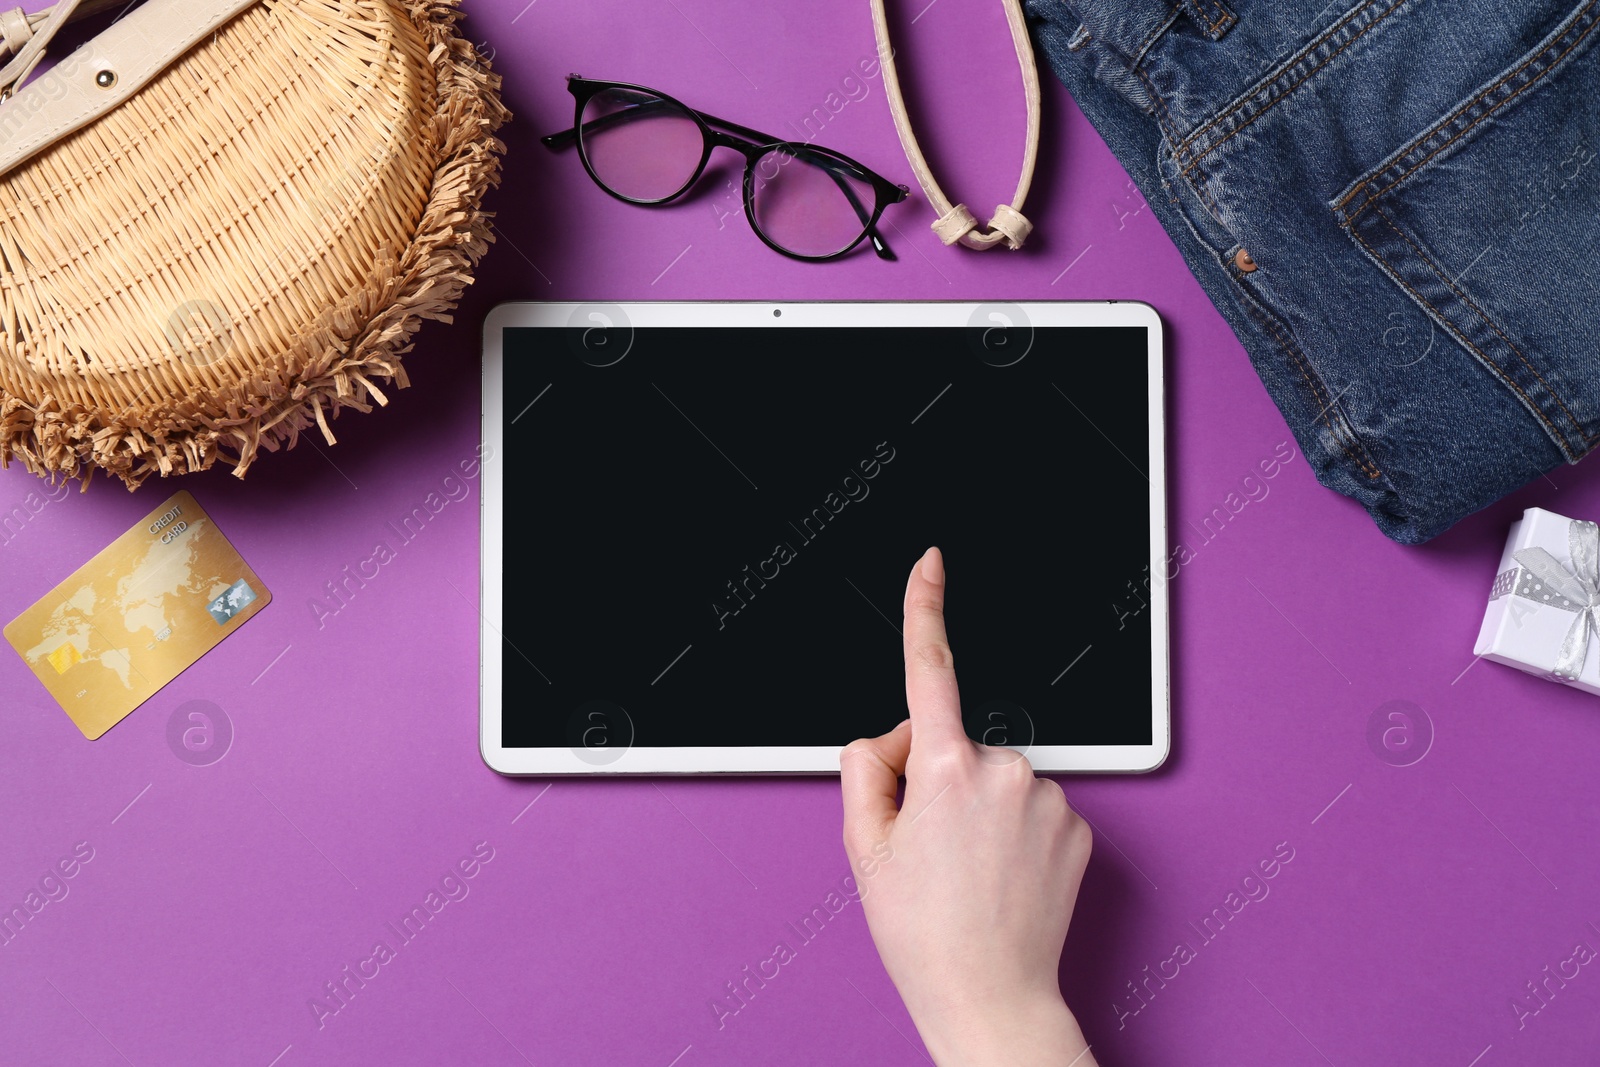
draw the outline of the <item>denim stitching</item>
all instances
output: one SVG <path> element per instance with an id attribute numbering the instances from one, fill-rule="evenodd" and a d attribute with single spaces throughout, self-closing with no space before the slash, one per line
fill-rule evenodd
<path id="1" fill-rule="evenodd" d="M 1130 71 L 1138 77 L 1145 86 L 1152 100 L 1154 109 L 1159 113 L 1157 119 L 1170 147 L 1174 137 L 1172 119 L 1162 98 L 1142 68 L 1130 67 Z M 1186 179 L 1214 220 L 1226 228 L 1220 216 L 1220 211 L 1205 191 L 1204 186 L 1206 179 L 1204 172 L 1199 172 L 1199 183 L 1191 179 Z"/>
<path id="2" fill-rule="evenodd" d="M 1323 401 L 1325 387 L 1320 385 L 1318 377 L 1309 372 L 1309 363 L 1295 346 L 1288 342 L 1264 311 L 1254 306 L 1253 297 L 1240 303 L 1272 336 L 1281 348 L 1292 360 L 1295 368 L 1302 376 L 1322 410 L 1322 421 L 1347 457 L 1373 481 L 1383 474 L 1340 412 L 1339 421 L 1345 424 L 1356 446 L 1367 459 L 1363 459 L 1354 453 L 1333 423 L 1333 403 Z"/>
<path id="3" fill-rule="evenodd" d="M 1139 66 L 1148 50 L 1154 43 L 1172 24 L 1178 16 L 1182 8 L 1181 0 L 1175 0 L 1171 4 L 1166 15 L 1136 47 L 1128 60 L 1128 65 L 1130 70 Z"/>
<path id="4" fill-rule="evenodd" d="M 1309 363 L 1296 347 L 1286 341 L 1276 327 L 1260 309 L 1254 308 L 1252 298 L 1240 302 L 1272 335 L 1280 347 L 1290 358 L 1322 411 L 1321 418 L 1333 438 L 1350 461 L 1371 479 L 1380 478 L 1382 473 L 1341 413 L 1338 420 L 1345 425 L 1361 456 L 1353 452 L 1333 422 L 1333 404 L 1325 400 L 1325 389 L 1316 375 L 1310 372 Z M 1173 141 L 1171 117 L 1160 94 L 1142 69 L 1130 66 L 1130 71 L 1141 80 L 1150 96 L 1157 119 L 1169 144 Z M 1223 226 L 1219 210 L 1204 191 L 1205 174 L 1200 171 L 1198 184 L 1192 179 L 1185 179 L 1218 224 Z M 1179 203 L 1175 195 L 1172 202 Z"/>
<path id="5" fill-rule="evenodd" d="M 1431 302 L 1407 282 L 1384 256 L 1354 226 L 1348 230 L 1370 255 L 1376 259 L 1390 276 L 1420 303 L 1434 313 L 1456 339 L 1476 354 L 1523 400 L 1525 404 L 1546 427 L 1550 435 L 1565 442 L 1565 436 L 1550 421 L 1539 406 L 1525 393 L 1518 383 L 1504 372 L 1500 366 L 1460 331 L 1458 327 Z"/>
<path id="6" fill-rule="evenodd" d="M 1205 31 L 1208 38 L 1214 41 L 1220 39 L 1222 29 L 1231 24 L 1237 18 L 1217 0 L 1205 0 L 1216 12 L 1216 18 L 1208 22 L 1200 0 L 1190 0 L 1188 13 L 1198 26 Z"/>
<path id="7" fill-rule="evenodd" d="M 1322 411 L 1322 420 L 1341 449 L 1354 464 L 1371 478 L 1381 477 L 1381 471 L 1372 463 L 1365 461 L 1352 452 L 1333 422 L 1332 404 L 1326 401 L 1324 390 L 1317 377 L 1309 372 L 1308 363 L 1295 347 L 1287 343 L 1272 323 L 1247 301 L 1243 304 L 1266 328 L 1293 362 Z M 1150 95 L 1154 110 L 1158 111 L 1158 124 L 1162 126 L 1170 145 L 1171 141 L 1171 120 L 1162 98 L 1142 69 L 1129 68 L 1143 83 Z M 1201 171 L 1199 184 L 1189 178 L 1185 179 L 1218 224 L 1223 225 L 1219 210 L 1204 190 L 1205 176 Z M 1366 449 L 1356 439 L 1357 447 L 1366 455 Z"/>
<path id="8" fill-rule="evenodd" d="M 1258 82 L 1227 109 L 1191 133 L 1179 147 L 1180 153 L 1205 133 L 1245 106 L 1255 97 L 1284 75 L 1286 71 L 1294 69 L 1311 53 L 1336 34 L 1349 22 L 1379 1 L 1367 0 L 1362 4 L 1345 15 L 1342 19 L 1305 46 L 1280 67 L 1277 72 Z"/>
<path id="9" fill-rule="evenodd" d="M 1373 210 L 1398 235 L 1409 245 L 1422 263 L 1446 284 L 1463 304 L 1478 315 L 1518 358 L 1525 368 L 1539 381 L 1572 423 L 1578 435 L 1587 444 L 1592 444 L 1597 437 L 1587 434 L 1583 426 L 1556 391 L 1545 380 L 1537 369 L 1492 319 L 1439 268 L 1406 233 L 1399 229 L 1381 207 L 1374 205 Z"/>
<path id="10" fill-rule="evenodd" d="M 1208 0 L 1218 15 L 1217 19 L 1207 26 L 1208 35 L 1215 39 L 1220 36 L 1221 31 L 1219 27 L 1224 28 L 1232 23 L 1237 18 L 1232 12 L 1223 7 L 1219 0 Z"/>
<path id="11" fill-rule="evenodd" d="M 1597 24 L 1592 16 L 1575 39 L 1527 82 L 1493 104 L 1470 123 L 1452 135 L 1435 149 L 1406 169 L 1380 190 L 1370 191 L 1365 199 L 1353 208 L 1348 207 L 1350 200 L 1383 176 L 1378 174 L 1354 188 L 1338 205 L 1351 221 L 1377 198 L 1393 188 L 1504 105 L 1508 104 L 1554 69 L 1567 55 L 1580 45 Z M 1487 97 L 1501 88 L 1532 64 L 1548 59 L 1551 52 L 1561 44 L 1561 38 L 1572 32 L 1596 4 L 1596 0 L 1589 0 L 1570 19 L 1560 37 L 1544 50 L 1527 58 L 1517 67 L 1495 82 L 1417 139 L 1398 161 L 1383 173 L 1388 173 L 1403 165 L 1407 157 L 1425 147 L 1428 142 L 1458 122 Z"/>
<path id="12" fill-rule="evenodd" d="M 1312 76 L 1381 22 L 1385 18 L 1403 4 L 1406 0 L 1394 0 L 1388 7 L 1354 33 L 1350 38 L 1304 74 L 1301 78 L 1246 117 L 1234 128 L 1213 143 L 1194 153 L 1193 160 L 1185 169 L 1197 166 L 1200 160 L 1214 152 L 1229 140 L 1245 129 L 1278 103 L 1289 98 L 1291 94 L 1306 83 Z M 1319 41 L 1327 40 L 1326 33 Z"/>

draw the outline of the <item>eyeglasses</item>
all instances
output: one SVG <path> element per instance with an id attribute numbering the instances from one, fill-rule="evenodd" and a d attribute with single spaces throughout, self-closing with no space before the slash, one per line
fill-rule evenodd
<path id="1" fill-rule="evenodd" d="M 713 148 L 726 147 L 742 153 L 746 162 L 742 185 L 744 210 L 757 236 L 775 251 L 800 260 L 827 261 L 846 254 L 866 237 L 882 260 L 896 259 L 875 228 L 884 208 L 905 199 L 909 191 L 843 155 L 824 148 L 787 141 L 696 111 L 655 90 L 625 83 L 587 80 L 572 74 L 567 84 L 576 101 L 574 127 L 541 139 L 554 152 L 576 144 L 586 172 L 605 192 L 625 202 L 647 206 L 667 204 L 684 194 L 703 173 Z"/>

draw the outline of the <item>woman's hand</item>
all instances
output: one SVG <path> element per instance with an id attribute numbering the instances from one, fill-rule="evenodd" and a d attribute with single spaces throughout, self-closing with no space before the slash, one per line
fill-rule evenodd
<path id="1" fill-rule="evenodd" d="M 873 940 L 925 1043 L 940 1067 L 1026 1064 L 1093 1067 L 1094 1061 L 1061 995 L 1057 972 L 1071 914 L 1091 849 L 1091 830 L 1071 809 L 1056 782 L 1035 777 L 1025 757 L 1011 749 L 976 745 L 964 732 L 955 673 L 943 619 L 944 579 L 942 556 L 935 547 L 912 570 L 904 601 L 904 649 L 909 720 L 881 737 L 857 740 L 841 751 L 844 838 Z M 906 779 L 904 801 L 897 805 L 897 778 Z"/>

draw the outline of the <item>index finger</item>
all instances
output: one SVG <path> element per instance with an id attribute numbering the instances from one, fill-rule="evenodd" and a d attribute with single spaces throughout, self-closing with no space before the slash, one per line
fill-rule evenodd
<path id="1" fill-rule="evenodd" d="M 930 548 L 912 570 L 906 592 L 904 607 L 904 644 L 907 700 L 911 718 L 914 750 L 924 754 L 935 754 L 969 744 L 961 719 L 959 693 L 943 615 L 945 579 L 942 555 L 937 547 Z"/>

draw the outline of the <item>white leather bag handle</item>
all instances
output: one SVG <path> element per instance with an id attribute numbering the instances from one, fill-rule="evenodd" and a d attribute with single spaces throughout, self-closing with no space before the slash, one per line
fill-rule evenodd
<path id="1" fill-rule="evenodd" d="M 1040 123 L 1040 94 L 1037 68 L 1019 0 L 1002 0 L 1021 69 L 1027 112 L 1026 144 L 1018 185 L 1011 203 L 998 205 L 987 226 L 982 228 L 965 204 L 952 204 L 935 180 L 915 138 L 902 96 L 890 46 L 884 0 L 870 0 L 883 80 L 896 130 L 916 179 L 939 216 L 930 226 L 946 246 L 957 243 L 980 251 L 1002 245 L 1013 250 L 1021 248 L 1033 225 L 1021 213 L 1035 167 Z"/>
<path id="2" fill-rule="evenodd" d="M 31 14 L 24 13 L 20 8 L 0 12 L 0 48 L 10 53 L 11 57 L 0 70 L 0 99 L 8 98 L 14 88 L 23 82 L 42 58 L 47 45 L 61 27 L 78 18 L 90 16 L 111 7 L 118 0 L 60 0 L 56 4 Z"/>
<path id="3" fill-rule="evenodd" d="M 30 16 L 16 10 L 0 14 L 0 36 L 12 57 L 0 70 L 0 177 L 58 141 L 125 102 L 184 53 L 258 0 L 159 0 L 138 4 L 39 78 L 21 84 L 43 56 L 45 47 L 66 22 L 103 10 L 126 0 L 61 0 L 56 5 Z"/>

